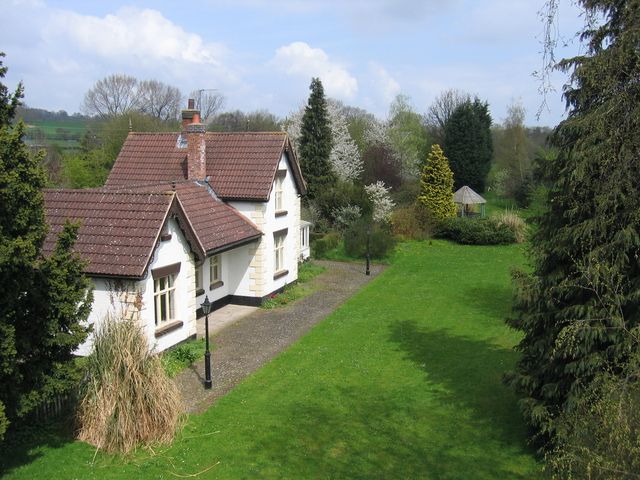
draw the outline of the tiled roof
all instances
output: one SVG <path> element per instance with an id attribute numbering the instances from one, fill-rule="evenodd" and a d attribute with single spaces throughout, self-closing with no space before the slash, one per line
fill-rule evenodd
<path id="1" fill-rule="evenodd" d="M 74 249 L 89 263 L 86 272 L 95 275 L 138 277 L 143 275 L 166 216 L 173 202 L 175 194 L 167 193 L 135 193 L 111 192 L 100 189 L 86 190 L 45 190 L 45 217 L 50 229 L 42 249 L 45 255 L 53 251 L 57 237 L 67 219 L 82 222 Z"/>
<path id="2" fill-rule="evenodd" d="M 297 161 L 285 132 L 241 132 L 229 133 L 207 132 L 206 137 L 206 152 L 207 174 L 214 190 L 221 199 L 268 201 L 275 174 L 283 152 L 288 153 L 294 178 L 302 195 L 306 190 Z M 122 149 L 106 182 L 106 186 L 142 185 L 166 181 L 186 179 L 186 148 L 179 148 L 179 133 L 130 133 Z"/>
<path id="3" fill-rule="evenodd" d="M 86 274 L 142 278 L 168 213 L 173 212 L 188 241 L 199 256 L 256 239 L 262 235 L 255 225 L 231 207 L 214 198 L 207 186 L 190 181 L 170 183 L 165 182 L 141 187 L 120 187 L 82 190 L 45 190 L 45 216 L 50 228 L 43 250 L 45 255 L 53 251 L 57 236 L 67 219 L 80 221 L 81 225 L 75 249 L 89 263 Z"/>
<path id="4" fill-rule="evenodd" d="M 187 152 L 185 148 L 177 148 L 178 134 L 174 133 L 130 133 L 125 142 L 104 186 L 121 186 L 130 185 L 153 184 L 165 181 L 186 179 L 186 158 Z"/>
<path id="5" fill-rule="evenodd" d="M 176 190 L 180 201 L 205 252 L 209 253 L 238 243 L 256 238 L 262 234 L 255 225 L 235 210 L 212 196 L 207 187 L 194 182 L 176 183 Z"/>

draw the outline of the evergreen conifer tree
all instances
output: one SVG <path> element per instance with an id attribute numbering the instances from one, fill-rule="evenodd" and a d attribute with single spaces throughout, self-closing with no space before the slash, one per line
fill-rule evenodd
<path id="1" fill-rule="evenodd" d="M 573 70 L 564 94 L 570 109 L 567 119 L 556 127 L 552 140 L 560 151 L 557 160 L 545 164 L 545 179 L 550 186 L 547 201 L 548 212 L 539 218 L 539 228 L 532 241 L 534 272 L 530 275 L 522 273 L 516 277 L 519 286 L 514 316 L 508 323 L 525 334 L 517 349 L 523 354 L 516 370 L 508 378 L 520 397 L 526 418 L 543 440 L 555 437 L 558 416 L 574 407 L 583 390 L 602 372 L 619 374 L 637 349 L 640 327 L 640 186 L 638 179 L 640 164 L 640 7 L 639 1 L 581 0 L 587 18 L 602 19 L 600 23 L 585 29 L 580 37 L 587 42 L 587 54 L 562 61 L 560 67 Z"/>
<path id="2" fill-rule="evenodd" d="M 466 185 L 479 192 L 484 192 L 486 179 L 489 172 L 493 152 L 492 139 L 490 129 L 492 120 L 488 110 L 488 105 L 475 97 L 474 101 L 468 100 L 457 106 L 447 121 L 445 128 L 444 152 L 449 160 L 450 167 L 454 174 L 454 181 L 456 189 Z"/>
<path id="3" fill-rule="evenodd" d="M 72 353 L 86 337 L 86 328 L 80 324 L 88 317 L 91 301 L 88 281 L 82 274 L 84 264 L 71 251 L 77 232 L 77 226 L 67 224 L 60 235 L 54 252 L 46 260 L 40 254 L 47 231 L 44 216 L 44 204 L 42 190 L 45 184 L 45 175 L 40 164 L 40 155 L 32 156 L 22 140 L 24 125 L 20 122 L 13 126 L 9 123 L 22 95 L 22 86 L 10 95 L 4 85 L 0 84 L 0 192 L 0 290 L 2 294 L 0 305 L 0 418 L 0 438 L 7 423 L 27 413 L 44 400 L 67 389 L 77 378 L 71 359 Z M 0 62 L 0 78 L 4 77 L 6 69 Z"/>
<path id="4" fill-rule="evenodd" d="M 447 159 L 442 150 L 438 144 L 434 144 L 432 147 L 422 171 L 420 183 L 421 187 L 420 193 L 418 197 L 418 201 L 425 206 L 435 219 L 442 219 L 455 216 L 456 212 L 456 207 L 453 201 L 453 192 L 454 178 Z"/>
<path id="5" fill-rule="evenodd" d="M 308 186 L 308 198 L 313 199 L 321 192 L 332 185 L 336 180 L 335 174 L 332 170 L 330 160 L 332 141 L 327 105 L 322 84 L 319 78 L 313 78 L 310 87 L 311 92 L 303 115 L 299 145 L 299 157 L 302 172 Z"/>

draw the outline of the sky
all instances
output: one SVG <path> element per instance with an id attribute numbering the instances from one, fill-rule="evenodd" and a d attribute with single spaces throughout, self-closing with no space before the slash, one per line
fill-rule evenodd
<path id="1" fill-rule="evenodd" d="M 328 96 L 367 110 L 384 120 L 393 99 L 399 94 L 407 95 L 416 111 L 423 114 L 442 91 L 455 88 L 487 100 L 495 124 L 506 118 L 508 106 L 519 101 L 525 108 L 527 125 L 555 126 L 565 115 L 565 106 L 560 94 L 567 75 L 557 72 L 550 77 L 555 91 L 546 97 L 547 108 L 537 115 L 544 98 L 538 93 L 540 82 L 532 75 L 542 67 L 542 23 L 539 13 L 545 0 L 266 0 L 114 1 L 0 0 L 0 51 L 5 51 L 4 65 L 10 68 L 3 82 L 12 88 L 21 80 L 25 87 L 25 103 L 32 107 L 80 112 L 84 94 L 99 80 L 117 72 L 143 79 L 156 79 L 179 88 L 185 95 L 197 89 L 215 89 L 226 97 L 225 109 L 249 111 L 266 109 L 282 118 L 306 103 L 311 77 L 319 76 Z M 560 58 L 577 54 L 580 47 L 574 36 L 584 23 L 572 0 L 561 0 L 557 27 L 561 41 L 556 56 Z"/>

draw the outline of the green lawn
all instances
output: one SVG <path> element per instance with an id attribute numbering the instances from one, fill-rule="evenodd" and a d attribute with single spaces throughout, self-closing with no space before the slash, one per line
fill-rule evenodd
<path id="1" fill-rule="evenodd" d="M 42 444 L 16 448 L 6 452 L 6 478 L 128 478 L 305 479 L 309 478 L 364 479 L 539 479 L 538 466 L 525 441 L 525 433 L 513 394 L 501 384 L 501 375 L 517 360 L 512 348 L 518 337 L 504 326 L 503 319 L 509 312 L 510 296 L 509 267 L 523 262 L 521 246 L 471 247 L 436 241 L 400 245 L 389 269 L 280 356 L 250 377 L 204 414 L 191 417 L 173 446 L 140 452 L 128 461 L 96 453 L 91 446 L 44 434 Z"/>

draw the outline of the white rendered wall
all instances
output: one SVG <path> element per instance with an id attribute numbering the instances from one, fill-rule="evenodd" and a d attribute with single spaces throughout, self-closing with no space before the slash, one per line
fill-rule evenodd
<path id="1" fill-rule="evenodd" d="M 250 295 L 257 297 L 265 296 L 297 279 L 298 261 L 300 257 L 300 200 L 286 153 L 281 158 L 278 168 L 287 172 L 283 183 L 283 208 L 287 211 L 286 215 L 276 216 L 275 201 L 275 193 L 273 187 L 269 201 L 265 203 L 251 202 L 230 202 L 232 206 L 256 224 L 264 234 L 256 248 L 250 268 Z M 275 268 L 274 238 L 273 233 L 284 229 L 288 229 L 284 247 L 285 248 L 284 269 L 289 271 L 286 275 L 274 280 Z"/>
<path id="2" fill-rule="evenodd" d="M 88 323 L 97 327 L 109 315 L 116 319 L 124 317 L 138 319 L 142 326 L 150 346 L 160 352 L 196 334 L 195 301 L 195 275 L 193 255 L 182 233 L 174 220 L 170 219 L 167 224 L 165 232 L 171 233 L 171 240 L 159 242 L 152 257 L 145 279 L 138 281 L 98 278 L 92 278 L 94 286 L 94 299 Z M 156 339 L 155 335 L 156 331 L 154 309 L 154 285 L 151 270 L 177 263 L 181 264 L 179 273 L 175 276 L 175 320 L 184 322 L 182 327 Z M 92 336 L 77 349 L 76 355 L 86 356 L 92 351 Z"/>
<path id="3" fill-rule="evenodd" d="M 250 296 L 249 283 L 249 268 L 253 255 L 252 253 L 257 242 L 253 243 L 219 254 L 220 262 L 222 286 L 211 289 L 212 284 L 210 274 L 210 265 L 211 257 L 206 258 L 203 263 L 203 293 L 197 297 L 195 303 L 196 309 L 203 303 L 206 295 L 211 303 L 230 295 L 235 295 Z"/>
<path id="4" fill-rule="evenodd" d="M 156 351 L 162 351 L 196 334 L 195 278 L 195 265 L 192 253 L 184 237 L 175 220 L 171 219 L 167 224 L 165 231 L 171 234 L 171 239 L 167 241 L 161 241 L 155 251 L 144 283 L 145 287 L 142 299 L 142 308 L 140 314 L 140 318 L 151 345 L 156 344 Z M 154 310 L 154 282 L 151 274 L 151 270 L 174 264 L 181 263 L 180 271 L 175 278 L 175 319 L 184 323 L 182 327 L 156 339 L 155 334 L 156 330 Z"/>

